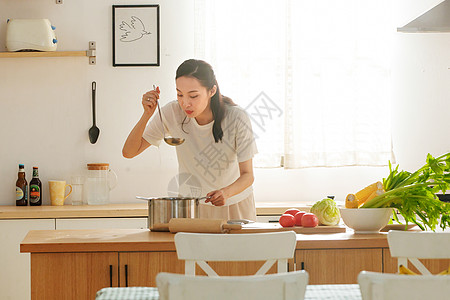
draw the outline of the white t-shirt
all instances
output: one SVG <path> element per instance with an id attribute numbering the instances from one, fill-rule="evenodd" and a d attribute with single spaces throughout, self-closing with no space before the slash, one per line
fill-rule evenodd
<path id="1" fill-rule="evenodd" d="M 226 110 L 222 121 L 223 139 L 216 144 L 212 131 L 214 121 L 200 126 L 194 118 L 188 118 L 176 100 L 164 105 L 161 110 L 166 131 L 166 135 L 185 139 L 184 143 L 176 147 L 177 156 L 179 165 L 179 175 L 183 174 L 191 177 L 191 191 L 179 191 L 180 196 L 191 197 L 205 196 L 209 192 L 220 189 L 233 183 L 240 175 L 238 163 L 249 160 L 257 153 L 257 149 L 250 120 L 246 112 L 238 106 L 225 105 Z M 152 145 L 159 146 L 163 138 L 161 122 L 157 110 L 144 131 L 143 138 Z M 242 192 L 227 199 L 225 205 L 235 204 L 249 196 L 253 192 L 252 185 Z"/>

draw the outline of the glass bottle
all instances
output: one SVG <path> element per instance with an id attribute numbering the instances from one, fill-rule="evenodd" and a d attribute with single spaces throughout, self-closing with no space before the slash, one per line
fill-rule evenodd
<path id="1" fill-rule="evenodd" d="M 18 178 L 16 182 L 16 206 L 27 206 L 28 202 L 28 185 L 25 176 L 24 164 L 19 164 L 19 167 Z"/>
<path id="2" fill-rule="evenodd" d="M 30 206 L 38 206 L 42 205 L 42 186 L 41 182 L 39 178 L 38 167 L 33 167 L 33 177 L 31 181 L 30 182 L 30 191 L 29 196 L 30 194 Z"/>

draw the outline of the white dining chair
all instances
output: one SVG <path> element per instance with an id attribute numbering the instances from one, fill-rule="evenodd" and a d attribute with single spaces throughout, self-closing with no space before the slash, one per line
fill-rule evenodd
<path id="1" fill-rule="evenodd" d="M 288 259 L 293 258 L 296 245 L 296 234 L 292 231 L 268 233 L 236 234 L 216 234 L 194 233 L 177 233 L 174 238 L 178 259 L 185 261 L 185 274 L 190 275 L 195 275 L 195 269 L 196 263 L 209 276 L 219 276 L 207 262 L 232 261 L 266 261 L 254 275 L 264 275 L 277 261 L 277 273 L 283 273 L 288 271 Z"/>
<path id="2" fill-rule="evenodd" d="M 408 261 L 417 268 L 420 273 L 424 275 L 430 275 L 431 273 L 423 264 L 419 259 L 450 259 L 450 232 L 419 232 L 397 231 L 389 231 L 387 237 L 391 256 L 398 259 L 398 266 L 403 265 L 408 268 Z"/>
<path id="3" fill-rule="evenodd" d="M 358 276 L 358 283 L 360 287 L 362 299 L 365 300 L 402 300 L 445 299 L 449 299 L 450 291 L 450 276 L 442 275 L 421 275 L 417 276 L 411 275 L 405 275 L 382 273 L 362 271 Z"/>
<path id="4" fill-rule="evenodd" d="M 168 273 L 159 273 L 156 277 L 156 281 L 159 293 L 160 300 L 247 300 L 299 300 L 304 299 L 306 288 L 308 281 L 308 274 L 305 270 L 285 273 L 262 275 L 240 276 L 232 276 L 214 277 L 187 275 Z"/>

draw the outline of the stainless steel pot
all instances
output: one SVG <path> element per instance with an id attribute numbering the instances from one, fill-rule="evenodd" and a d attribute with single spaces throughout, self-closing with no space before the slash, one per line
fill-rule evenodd
<path id="1" fill-rule="evenodd" d="M 136 199 L 148 200 L 148 228 L 153 231 L 168 231 L 168 224 L 171 218 L 199 218 L 199 201 L 207 197 L 196 198 L 186 197 L 172 197 L 150 198 L 137 196 Z"/>

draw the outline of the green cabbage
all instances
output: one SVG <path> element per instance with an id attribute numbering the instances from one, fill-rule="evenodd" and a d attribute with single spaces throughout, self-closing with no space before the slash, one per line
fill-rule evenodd
<path id="1" fill-rule="evenodd" d="M 318 217 L 320 224 L 333 226 L 338 224 L 340 220 L 340 212 L 336 205 L 335 201 L 333 199 L 327 198 L 322 200 L 318 201 L 311 207 L 310 212 L 314 214 Z"/>

